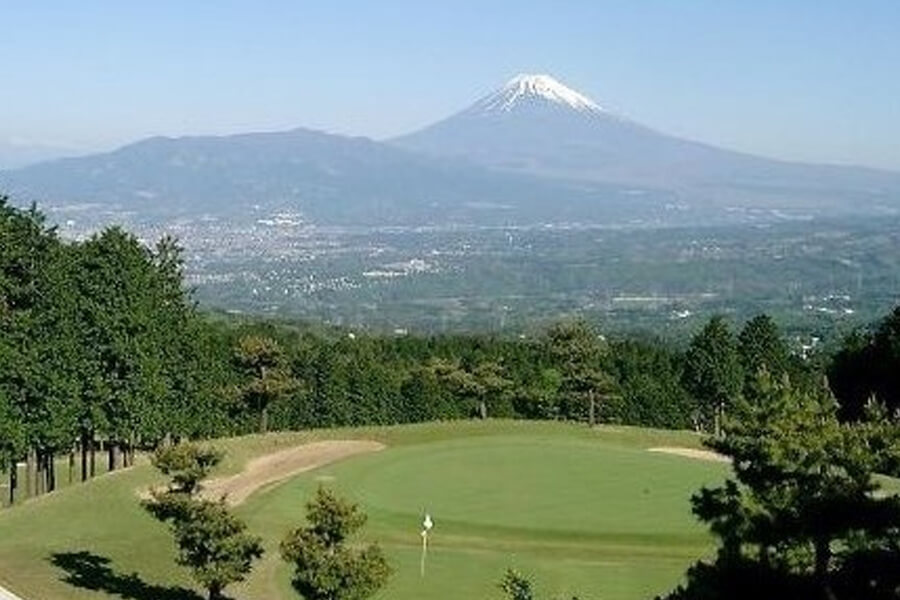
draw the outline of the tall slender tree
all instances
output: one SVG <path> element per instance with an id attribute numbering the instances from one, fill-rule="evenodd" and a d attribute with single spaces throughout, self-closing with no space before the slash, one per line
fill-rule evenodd
<path id="1" fill-rule="evenodd" d="M 239 341 L 235 353 L 235 358 L 238 365 L 245 373 L 248 380 L 241 389 L 241 393 L 246 403 L 259 413 L 259 433 L 267 433 L 268 427 L 270 405 L 285 396 L 297 383 L 288 370 L 283 349 L 277 341 L 268 337 L 256 335 L 245 335 Z"/>
<path id="2" fill-rule="evenodd" d="M 547 348 L 562 376 L 562 393 L 568 397 L 574 410 L 568 409 L 566 417 L 585 413 L 582 407 L 587 409 L 587 421 L 591 427 L 596 424 L 598 416 L 598 403 L 612 395 L 616 389 L 615 381 L 606 368 L 609 349 L 607 343 L 588 322 L 578 321 L 557 323 L 547 333 Z"/>
<path id="3" fill-rule="evenodd" d="M 780 379 L 789 370 L 789 350 L 777 326 L 772 318 L 764 314 L 760 314 L 746 322 L 738 336 L 737 347 L 745 379 L 744 387 L 745 393 L 749 393 L 752 386 L 757 382 L 760 371 L 766 371 L 776 379 Z"/>

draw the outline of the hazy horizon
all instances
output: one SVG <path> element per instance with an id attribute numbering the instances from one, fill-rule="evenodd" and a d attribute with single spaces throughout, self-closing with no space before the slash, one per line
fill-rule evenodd
<path id="1" fill-rule="evenodd" d="M 774 2 L 724 6 L 710 1 L 683 4 L 606 2 L 567 4 L 564 8 L 524 6 L 506 2 L 435 7 L 408 2 L 305 7 L 278 1 L 261 6 L 239 2 L 207 7 L 160 2 L 150 6 L 128 6 L 100 1 L 39 6 L 19 5 L 5 12 L 6 32 L 0 50 L 17 61 L 5 75 L 10 90 L 0 125 L 0 145 L 43 145 L 87 152 L 106 150 L 147 137 L 282 130 L 298 127 L 382 139 L 416 130 L 462 109 L 519 72 L 549 72 L 576 90 L 635 120 L 666 133 L 740 151 L 788 160 L 859 165 L 900 171 L 896 141 L 900 136 L 900 83 L 893 73 L 900 60 L 900 42 L 894 34 L 900 21 L 900 5 L 891 2 L 821 3 L 803 0 L 787 6 Z"/>

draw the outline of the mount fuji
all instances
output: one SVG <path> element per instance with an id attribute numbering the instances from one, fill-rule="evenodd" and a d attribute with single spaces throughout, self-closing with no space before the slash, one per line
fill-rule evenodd
<path id="1" fill-rule="evenodd" d="M 794 163 L 750 155 L 668 135 L 619 115 L 548 75 L 517 75 L 500 88 L 460 112 L 423 129 L 390 141 L 398 147 L 423 154 L 461 160 L 498 170 L 587 183 L 601 183 L 669 191 L 683 204 L 708 208 L 833 210 L 845 212 L 866 208 L 875 210 L 900 207 L 900 174 L 864 168 Z"/>
<path id="2" fill-rule="evenodd" d="M 292 211 L 311 223 L 346 225 L 414 225 L 427 224 L 526 225 L 554 223 L 636 224 L 643 226 L 680 224 L 693 225 L 823 216 L 900 214 L 900 174 L 863 168 L 799 164 L 757 157 L 667 135 L 622 116 L 546 75 L 520 75 L 460 112 L 412 134 L 381 142 L 302 129 L 280 132 L 145 139 L 107 153 L 51 161 L 0 173 L 0 191 L 20 202 L 34 201 L 62 211 L 85 207 L 106 214 L 152 219 L 203 216 L 254 218 L 267 211 Z"/>

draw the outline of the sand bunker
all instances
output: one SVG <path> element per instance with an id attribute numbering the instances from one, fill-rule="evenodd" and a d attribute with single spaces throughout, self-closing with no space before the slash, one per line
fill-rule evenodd
<path id="1" fill-rule="evenodd" d="M 255 491 L 267 485 L 288 479 L 293 476 L 337 461 L 351 456 L 378 451 L 386 447 L 382 444 L 374 441 L 354 440 L 347 441 L 334 440 L 309 443 L 257 458 L 249 462 L 241 473 L 233 476 L 208 480 L 203 483 L 202 496 L 215 500 L 224 495 L 231 506 L 241 504 Z"/>
<path id="2" fill-rule="evenodd" d="M 670 454 L 695 459 L 708 461 L 728 463 L 731 460 L 725 456 L 712 451 L 707 450 L 679 447 L 656 447 L 647 449 L 652 452 Z"/>

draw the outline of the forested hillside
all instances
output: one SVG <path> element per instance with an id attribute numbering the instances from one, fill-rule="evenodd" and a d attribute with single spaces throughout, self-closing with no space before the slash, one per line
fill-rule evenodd
<path id="1" fill-rule="evenodd" d="M 811 386 L 821 386 L 821 371 L 808 361 L 789 354 L 774 322 L 764 315 L 751 320 L 736 334 L 725 320 L 716 317 L 694 337 L 686 352 L 650 339 L 606 338 L 592 323 L 562 321 L 539 336 L 508 338 L 483 335 L 389 336 L 281 322 L 213 318 L 197 308 L 182 280 L 182 253 L 175 239 L 163 238 L 150 247 L 124 230 L 112 227 L 81 242 L 62 241 L 37 210 L 19 210 L 2 200 L 0 206 L 0 421 L 0 464 L 27 463 L 25 483 L 16 480 L 17 469 L 10 469 L 10 499 L 52 490 L 58 482 L 55 457 L 69 456 L 69 478 L 90 478 L 102 459 L 104 470 L 130 464 L 136 449 L 156 447 L 162 440 L 214 437 L 258 430 L 401 423 L 445 419 L 501 417 L 573 420 L 712 430 L 760 369 Z M 844 411 L 850 416 L 868 394 L 841 375 L 843 366 L 875 351 L 853 337 L 832 368 L 837 390 L 851 402 Z"/>

